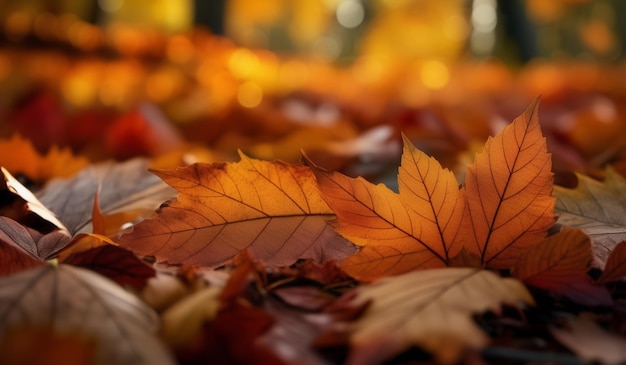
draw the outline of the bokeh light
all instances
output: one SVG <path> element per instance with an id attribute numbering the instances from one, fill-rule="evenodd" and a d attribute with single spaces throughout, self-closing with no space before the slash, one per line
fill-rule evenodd
<path id="1" fill-rule="evenodd" d="M 237 94 L 237 100 L 243 107 L 248 108 L 254 108 L 260 105 L 263 99 L 263 91 L 259 85 L 253 82 L 248 81 L 240 85 Z"/>

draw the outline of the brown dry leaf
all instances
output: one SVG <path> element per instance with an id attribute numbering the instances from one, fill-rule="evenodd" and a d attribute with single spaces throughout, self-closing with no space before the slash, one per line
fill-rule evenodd
<path id="1" fill-rule="evenodd" d="M 124 217 L 124 213 L 133 212 L 140 214 L 150 214 L 165 200 L 172 198 L 175 194 L 174 190 L 148 171 L 149 160 L 137 158 L 122 163 L 108 162 L 92 165 L 84 169 L 70 179 L 56 179 L 47 184 L 37 195 L 41 202 L 58 216 L 65 224 L 72 234 L 93 232 L 91 227 L 94 195 L 98 192 L 99 206 L 103 215 L 108 216 L 120 213 Z M 137 215 L 133 215 L 129 218 L 137 219 Z"/>
<path id="2" fill-rule="evenodd" d="M 529 247 L 541 241 L 546 237 L 547 231 L 555 222 L 553 211 L 555 199 L 552 195 L 553 177 L 551 170 L 551 158 L 547 151 L 546 141 L 541 132 L 537 115 L 538 99 L 528 107 L 524 113 L 494 137 L 489 138 L 482 153 L 478 154 L 473 164 L 468 167 L 463 192 L 466 198 L 466 216 L 459 235 L 464 241 L 464 247 L 480 256 L 483 265 L 497 269 L 506 269 L 511 267 L 522 252 Z"/>
<path id="3" fill-rule="evenodd" d="M 5 341 L 11 330 L 33 326 L 50 329 L 56 334 L 75 333 L 93 340 L 96 344 L 95 364 L 100 365 L 111 364 L 130 365 L 151 364 L 167 365 L 175 363 L 168 350 L 155 335 L 160 322 L 155 313 L 140 300 L 111 281 L 93 272 L 68 265 L 51 266 L 47 265 L 17 273 L 0 279 L 0 343 Z"/>
<path id="4" fill-rule="evenodd" d="M 573 228 L 563 227 L 561 231 L 548 237 L 542 242 L 533 246 L 523 253 L 516 262 L 512 270 L 513 276 L 521 280 L 528 285 L 545 290 L 558 295 L 564 295 L 579 303 L 587 305 L 610 305 L 612 301 L 610 295 L 605 287 L 596 285 L 587 274 L 592 260 L 591 243 L 589 238 L 582 230 Z"/>
<path id="5" fill-rule="evenodd" d="M 616 281 L 626 277 L 626 241 L 622 241 L 615 246 L 611 252 L 608 258 L 603 272 L 598 280 L 599 283 L 604 283 Z"/>
<path id="6" fill-rule="evenodd" d="M 590 236 L 593 246 L 594 266 L 602 269 L 611 253 L 617 244 L 626 239 L 626 180 L 610 168 L 607 168 L 605 181 L 601 182 L 584 175 L 578 175 L 578 184 L 575 189 L 571 189 L 555 186 L 555 192 L 557 199 L 555 210 L 559 217 L 558 222 L 562 225 L 581 228 Z"/>
<path id="7" fill-rule="evenodd" d="M 404 151 L 398 177 L 399 187 L 399 195 L 393 192 L 382 184 L 374 185 L 361 178 L 350 178 L 337 172 L 327 172 L 318 168 L 314 168 L 322 194 L 338 217 L 337 231 L 345 237 L 358 245 L 363 246 L 359 252 L 343 261 L 340 266 L 349 274 L 360 280 L 372 280 L 382 276 L 399 274 L 420 268 L 442 267 L 462 248 L 455 240 L 461 221 L 463 210 L 463 204 L 456 179 L 450 171 L 442 168 L 436 160 L 415 148 L 409 140 L 405 138 Z"/>
<path id="8" fill-rule="evenodd" d="M 448 364 L 458 361 L 464 349 L 469 348 L 481 349 L 489 343 L 487 335 L 473 322 L 472 316 L 489 310 L 499 313 L 502 304 L 518 305 L 522 303 L 533 304 L 533 299 L 522 283 L 512 278 L 501 278 L 493 272 L 469 268 L 447 268 L 417 271 L 394 277 L 384 279 L 378 282 L 358 288 L 352 303 L 356 306 L 372 301 L 360 318 L 350 326 L 352 348 L 347 364 L 370 364 L 379 363 L 400 353 L 412 346 L 417 346 L 432 353 L 438 362 Z"/>
<path id="9" fill-rule="evenodd" d="M 143 289 L 146 285 L 148 280 L 155 276 L 155 270 L 137 257 L 134 253 L 115 245 L 106 237 L 94 234 L 81 234 L 76 236 L 71 247 L 61 252 L 58 262 L 88 269 L 98 273 L 116 282 L 124 287 L 129 286 L 139 290 Z"/>
<path id="10" fill-rule="evenodd" d="M 59 230 L 44 234 L 28 227 L 24 226 L 9 218 L 4 217 L 0 217 L 0 240 L 11 243 L 16 245 L 33 257 L 36 257 L 45 260 L 53 258 L 71 242 L 71 238 L 64 232 Z"/>
<path id="11" fill-rule="evenodd" d="M 45 182 L 54 178 L 68 178 L 87 166 L 89 162 L 86 158 L 75 156 L 69 148 L 60 148 L 53 146 L 45 155 L 41 155 L 35 148 L 31 142 L 18 134 L 14 134 L 10 139 L 0 140 L 0 166 L 4 166 L 6 169 L 14 174 L 22 174 L 33 181 L 40 182 Z"/>
<path id="12" fill-rule="evenodd" d="M 0 167 L 2 178 L 0 182 L 0 190 L 4 196 L 3 198 L 11 203 L 9 207 L 3 205 L 0 211 L 2 216 L 6 216 L 43 233 L 48 233 L 55 230 L 62 232 L 69 236 L 69 231 L 53 212 L 48 209 L 33 193 L 24 186 L 3 167 Z"/>
<path id="13" fill-rule="evenodd" d="M 607 365 L 618 364 L 622 364 L 626 362 L 626 340 L 623 336 L 619 336 L 608 332 L 601 327 L 593 320 L 589 314 L 582 313 L 578 318 L 571 315 L 564 315 L 562 319 L 565 325 L 563 328 L 549 327 L 550 332 L 558 341 L 576 354 L 582 361 L 589 362 L 599 362 Z"/>
<path id="14" fill-rule="evenodd" d="M 34 257 L 26 252 L 20 247 L 12 242 L 0 239 L 0 277 L 10 275 L 17 272 L 34 267 L 46 265 L 41 258 Z"/>
<path id="15" fill-rule="evenodd" d="M 327 222 L 336 217 L 320 196 L 312 173 L 307 167 L 279 162 L 268 162 L 251 159 L 242 154 L 239 163 L 215 164 L 197 164 L 168 171 L 156 171 L 157 175 L 178 191 L 177 199 L 163 205 L 155 216 L 134 226 L 131 231 L 120 238 L 120 245 L 142 255 L 153 255 L 160 261 L 212 267 L 222 264 L 244 249 L 249 249 L 254 257 L 276 265 L 289 265 L 299 259 L 310 258 L 320 261 L 342 259 L 354 252 L 354 247 L 334 232 Z"/>

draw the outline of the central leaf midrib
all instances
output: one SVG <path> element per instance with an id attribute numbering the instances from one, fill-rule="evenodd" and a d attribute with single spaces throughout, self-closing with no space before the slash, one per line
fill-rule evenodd
<path id="1" fill-rule="evenodd" d="M 490 242 L 491 237 L 494 230 L 495 223 L 507 192 L 509 185 L 515 172 L 515 168 L 517 164 L 519 157 L 521 153 L 521 146 L 523 146 L 528 133 L 528 130 L 530 126 L 530 123 L 535 112 L 534 108 L 529 118 L 529 123 L 527 124 L 521 141 L 518 145 L 518 150 L 513 162 L 510 168 L 509 174 L 503 189 L 502 194 L 499 200 L 494 213 L 491 219 L 489 226 L 489 230 L 486 237 L 485 241 L 484 248 L 481 254 L 481 263 L 486 266 L 489 262 L 485 262 L 485 258 Z M 489 259 L 489 261 L 493 260 L 497 255 Z M 513 131 L 514 134 L 514 128 Z"/>
<path id="2" fill-rule="evenodd" d="M 151 233 L 137 238 L 168 235 L 183 232 L 195 231 L 201 229 L 224 226 L 232 224 L 239 224 L 263 220 L 270 219 L 277 219 L 292 218 L 303 217 L 307 218 L 324 217 L 328 217 L 330 218 L 335 217 L 335 213 L 318 213 L 314 214 L 302 214 L 280 215 L 269 215 L 252 218 L 229 221 L 223 223 L 202 225 L 203 226 L 181 229 L 173 230 L 168 232 L 158 233 Z"/>

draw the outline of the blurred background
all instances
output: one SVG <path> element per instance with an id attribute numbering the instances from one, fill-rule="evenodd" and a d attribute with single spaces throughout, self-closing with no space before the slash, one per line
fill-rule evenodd
<path id="1" fill-rule="evenodd" d="M 541 95 L 541 122 L 553 153 L 556 173 L 569 171 L 598 172 L 607 164 L 621 162 L 626 154 L 625 121 L 626 70 L 623 60 L 626 44 L 626 2 L 617 0 L 224 0 L 0 0 L 0 136 L 8 138 L 18 132 L 44 154 L 52 145 L 65 146 L 93 161 L 111 158 L 121 159 L 203 149 L 195 159 L 235 159 L 238 148 L 256 158 L 298 161 L 302 150 L 327 167 L 367 176 L 383 176 L 386 167 L 399 161 L 401 132 L 448 167 L 463 166 L 487 137 L 521 113 L 529 102 Z"/>

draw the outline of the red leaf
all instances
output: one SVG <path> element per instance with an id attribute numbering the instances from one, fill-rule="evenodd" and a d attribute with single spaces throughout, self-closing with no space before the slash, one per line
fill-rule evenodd
<path id="1" fill-rule="evenodd" d="M 563 295 L 579 303 L 592 306 L 597 305 L 610 305 L 612 300 L 606 288 L 595 284 L 587 274 L 592 260 L 592 249 L 590 239 L 582 230 L 564 227 L 561 231 L 547 238 L 542 242 L 529 248 L 517 261 L 512 271 L 514 276 L 520 279 L 528 285 L 545 290 L 558 295 Z"/>
<path id="2" fill-rule="evenodd" d="M 620 241 L 613 249 L 608 257 L 604 270 L 602 274 L 598 280 L 599 283 L 604 283 L 608 282 L 617 281 L 621 279 L 626 276 L 626 241 Z"/>
<path id="3" fill-rule="evenodd" d="M 14 243 L 5 241 L 0 239 L 0 276 L 9 275 L 33 267 L 45 265 L 45 263 L 40 259 L 34 257 L 26 252 Z"/>
<path id="4" fill-rule="evenodd" d="M 155 270 L 136 257 L 133 253 L 125 249 L 105 243 L 105 245 L 89 249 L 88 250 L 72 254 L 63 261 L 64 263 L 89 269 L 98 273 L 114 281 L 123 286 L 130 286 L 138 290 L 142 289 L 150 278 L 155 276 Z"/>

